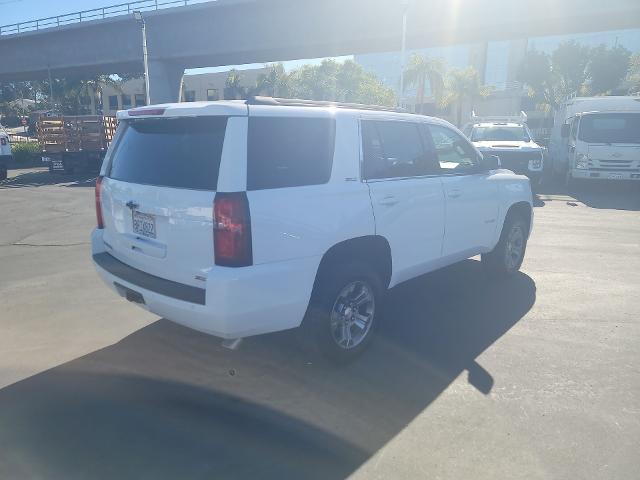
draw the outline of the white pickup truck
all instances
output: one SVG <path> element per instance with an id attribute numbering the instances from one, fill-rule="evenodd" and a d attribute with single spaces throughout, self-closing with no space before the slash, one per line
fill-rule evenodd
<path id="1" fill-rule="evenodd" d="M 513 275 L 521 266 L 532 223 L 532 195 L 528 178 L 500 168 L 497 157 L 484 156 L 452 125 L 439 119 L 361 106 L 257 97 L 249 101 L 185 103 L 144 107 L 119 113 L 120 126 L 107 153 L 96 186 L 97 227 L 92 234 L 92 256 L 99 275 L 120 295 L 167 319 L 228 340 L 304 326 L 323 353 L 338 361 L 351 360 L 365 348 L 377 327 L 380 304 L 387 289 L 412 278 L 479 254 L 488 272 L 494 276 Z"/>

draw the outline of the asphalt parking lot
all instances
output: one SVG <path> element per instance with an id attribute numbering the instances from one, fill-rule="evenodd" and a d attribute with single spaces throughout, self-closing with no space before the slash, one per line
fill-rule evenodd
<path id="1" fill-rule="evenodd" d="M 521 273 L 506 284 L 488 283 L 473 259 L 392 289 L 385 307 L 382 336 L 359 361 L 341 370 L 307 356 L 286 333 L 248 339 L 238 351 L 223 350 L 219 340 L 158 319 L 113 295 L 99 281 L 91 266 L 88 237 L 94 223 L 93 178 L 53 176 L 42 170 L 10 171 L 11 178 L 0 184 L 0 478 L 41 479 L 133 478 L 352 478 L 597 479 L 636 479 L 640 465 L 640 194 L 638 186 L 594 185 L 568 196 L 560 187 L 545 187 L 536 200 L 534 229 Z"/>

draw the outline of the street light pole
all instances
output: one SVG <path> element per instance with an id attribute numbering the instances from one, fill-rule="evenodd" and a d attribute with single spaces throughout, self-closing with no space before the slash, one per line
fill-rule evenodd
<path id="1" fill-rule="evenodd" d="M 142 12 L 138 11 L 133 12 L 134 17 L 138 23 L 141 27 L 142 33 L 142 41 L 144 70 L 145 84 L 145 101 L 146 105 L 150 105 L 149 77 L 148 60 L 147 38 L 146 31 L 146 24 Z"/>
<path id="2" fill-rule="evenodd" d="M 405 102 L 404 93 L 404 76 L 406 65 L 406 41 L 407 19 L 407 13 L 409 5 L 409 0 L 403 0 L 401 4 L 403 9 L 402 26 L 401 56 L 400 86 L 399 105 L 401 107 L 403 107 Z"/>

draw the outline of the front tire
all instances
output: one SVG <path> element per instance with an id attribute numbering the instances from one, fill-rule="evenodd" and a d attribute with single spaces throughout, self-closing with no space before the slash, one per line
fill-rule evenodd
<path id="1" fill-rule="evenodd" d="M 526 249 L 528 230 L 529 227 L 522 216 L 517 214 L 511 214 L 506 218 L 499 241 L 494 250 L 481 256 L 482 265 L 491 276 L 504 278 L 515 274 L 520 268 L 524 259 Z"/>
<path id="2" fill-rule="evenodd" d="M 320 278 L 313 294 L 305 326 L 306 334 L 320 353 L 329 360 L 338 364 L 348 363 L 356 359 L 369 345 L 378 326 L 383 288 L 379 275 L 364 263 L 350 263 L 342 265 L 336 265 Z"/>

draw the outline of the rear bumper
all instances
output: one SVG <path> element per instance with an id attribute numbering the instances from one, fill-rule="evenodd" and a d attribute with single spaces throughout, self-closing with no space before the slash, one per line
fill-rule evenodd
<path id="1" fill-rule="evenodd" d="M 615 180 L 627 180 L 640 181 L 640 172 L 611 171 L 597 171 L 573 169 L 572 168 L 571 173 L 572 178 L 590 180 L 600 180 L 604 179 Z"/>
<path id="2" fill-rule="evenodd" d="M 294 328 L 299 326 L 306 312 L 320 258 L 308 258 L 241 268 L 214 267 L 201 288 L 181 284 L 149 275 L 120 262 L 108 253 L 102 239 L 102 231 L 96 229 L 92 234 L 92 252 L 96 269 L 103 281 L 118 294 L 123 296 L 122 288 L 116 287 L 116 283 L 142 295 L 144 302 L 143 308 L 162 317 L 193 329 L 224 338 L 238 338 Z"/>

